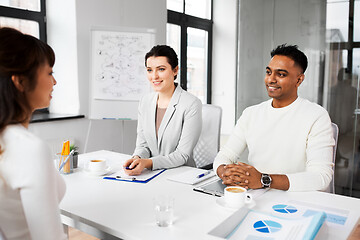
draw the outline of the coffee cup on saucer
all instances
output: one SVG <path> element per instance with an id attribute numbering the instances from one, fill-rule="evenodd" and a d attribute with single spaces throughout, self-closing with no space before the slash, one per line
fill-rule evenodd
<path id="1" fill-rule="evenodd" d="M 89 161 L 88 166 L 88 170 L 91 172 L 102 172 L 106 170 L 107 168 L 106 160 L 104 159 L 93 159 Z"/>
<path id="2" fill-rule="evenodd" d="M 244 206 L 246 204 L 251 203 L 252 199 L 251 193 L 250 195 L 245 188 L 238 186 L 229 186 L 224 189 L 224 197 L 225 203 L 228 207 L 235 208 L 240 208 Z"/>

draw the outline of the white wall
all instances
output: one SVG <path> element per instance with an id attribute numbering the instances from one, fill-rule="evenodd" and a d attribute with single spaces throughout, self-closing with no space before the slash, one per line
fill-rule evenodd
<path id="1" fill-rule="evenodd" d="M 50 111 L 53 113 L 74 114 L 78 114 L 80 109 L 79 96 L 78 71 L 77 41 L 76 16 L 75 1 L 71 0 L 63 0 L 59 1 L 46 1 L 47 13 L 47 32 L 48 44 L 54 49 L 56 56 L 55 64 L 53 70 L 55 79 L 57 80 L 57 84 L 54 88 L 53 97 L 50 107 Z"/>
<path id="2" fill-rule="evenodd" d="M 49 45 L 53 47 L 56 55 L 56 61 L 54 69 L 56 79 L 58 83 L 54 92 L 50 110 L 57 113 L 64 113 L 83 114 L 88 117 L 89 109 L 90 55 L 90 30 L 92 26 L 117 27 L 128 27 L 151 28 L 156 30 L 156 44 L 164 44 L 166 37 L 166 25 L 167 19 L 166 0 L 76 0 L 63 0 L 59 1 L 47 0 L 47 25 Z M 84 151 L 89 119 L 79 119 L 30 124 L 29 129 L 47 141 L 52 147 L 62 141 L 68 139 L 75 141 L 80 148 L 80 152 Z M 114 145 L 114 139 L 100 139 L 94 136 L 99 142 L 98 146 L 108 146 L 115 150 L 130 154 L 134 148 L 136 133 L 136 121 L 124 121 L 122 133 L 118 133 L 119 148 Z M 97 121 L 97 127 L 94 131 L 101 131 L 101 124 Z M 96 144 L 91 143 L 93 147 L 87 151 L 95 150 Z M 133 108 L 137 112 L 137 102 L 135 102 Z"/>
<path id="3" fill-rule="evenodd" d="M 167 17 L 166 0 L 105 0 L 76 0 L 76 14 L 77 36 L 78 49 L 77 47 L 78 60 L 80 96 L 80 113 L 84 114 L 88 116 L 89 110 L 89 93 L 90 89 L 89 84 L 91 77 L 90 70 L 91 72 L 90 57 L 91 41 L 90 31 L 92 26 L 103 27 L 115 27 L 146 28 L 155 29 L 156 33 L 155 44 L 166 44 L 166 27 Z M 133 109 L 133 112 L 128 115 L 136 119 L 138 102 L 117 102 L 117 107 L 121 109 Z"/>
<path id="4" fill-rule="evenodd" d="M 61 152 L 62 142 L 68 139 L 71 143 L 75 143 L 78 146 L 81 153 L 84 151 L 85 141 L 88 129 L 89 123 L 89 119 L 77 119 L 73 120 L 63 120 L 47 122 L 31 123 L 29 126 L 29 130 L 39 137 L 47 142 L 51 149 L 53 153 Z"/>
<path id="5" fill-rule="evenodd" d="M 237 117 L 239 117 L 244 109 L 248 106 L 261 102 L 266 94 L 263 82 L 264 72 L 264 63 L 263 59 L 265 52 L 268 54 L 271 42 L 271 38 L 264 36 L 269 36 L 271 33 L 271 28 L 267 27 L 270 23 L 268 23 L 267 14 L 268 12 L 272 12 L 272 8 L 269 8 L 268 1 L 260 0 L 242 0 L 240 3 L 240 25 L 239 38 L 240 46 L 239 51 L 240 55 L 239 68 L 239 79 L 237 79 L 237 109 L 241 110 L 237 113 Z M 264 42 L 267 46 L 264 46 Z"/>
<path id="6" fill-rule="evenodd" d="M 235 101 L 236 67 L 236 10 L 237 0 L 213 0 L 213 18 L 214 22 L 213 29 L 213 50 L 212 73 L 212 104 L 220 106 L 223 110 L 221 135 L 229 135 L 231 132 L 235 124 Z"/>
<path id="7" fill-rule="evenodd" d="M 82 118 L 84 119 L 63 120 L 48 122 L 31 123 L 29 126 L 29 130 L 47 142 L 51 149 L 53 154 L 61 152 L 63 140 L 69 140 L 71 144 L 76 144 L 79 148 L 80 153 L 102 150 L 107 150 L 119 152 L 127 154 L 132 154 L 135 148 L 136 142 L 136 133 L 137 121 L 131 120 L 91 120 Z"/>
<path id="8" fill-rule="evenodd" d="M 53 100 L 51 104 L 50 111 L 54 113 L 68 113 L 89 115 L 89 88 L 91 65 L 90 53 L 91 45 L 90 31 L 93 26 L 109 28 L 123 27 L 136 28 L 148 28 L 155 29 L 156 33 L 155 44 L 166 44 L 166 27 L 167 17 L 166 0 L 105 0 L 79 0 L 75 1 L 71 0 L 63 0 L 61 1 L 47 1 L 47 16 L 48 42 L 54 49 L 56 56 L 56 61 L 54 69 L 55 77 L 58 82 L 53 94 Z M 123 102 L 116 104 L 118 108 L 137 109 L 138 102 Z M 136 116 L 135 112 L 130 116 Z"/>

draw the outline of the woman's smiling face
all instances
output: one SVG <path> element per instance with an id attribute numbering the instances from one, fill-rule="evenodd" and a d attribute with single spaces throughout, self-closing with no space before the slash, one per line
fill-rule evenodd
<path id="1" fill-rule="evenodd" d="M 147 76 L 154 90 L 154 91 L 164 93 L 168 91 L 172 91 L 174 86 L 174 81 L 175 77 L 178 73 L 178 66 L 173 69 L 172 68 L 170 64 L 168 62 L 167 57 L 163 56 L 157 56 L 159 57 L 150 56 L 146 61 Z"/>
<path id="2" fill-rule="evenodd" d="M 52 97 L 51 95 L 53 90 L 53 86 L 56 85 L 56 81 L 53 75 L 52 67 L 50 67 L 48 63 L 46 63 L 39 68 L 37 73 L 37 77 L 36 86 L 34 90 L 26 94 L 29 102 L 32 109 L 33 110 L 48 107 L 50 103 L 50 101 Z"/>

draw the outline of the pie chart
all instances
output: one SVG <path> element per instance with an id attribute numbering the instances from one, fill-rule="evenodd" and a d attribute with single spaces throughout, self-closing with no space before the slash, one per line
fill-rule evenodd
<path id="1" fill-rule="evenodd" d="M 262 220 L 255 222 L 253 226 L 256 231 L 264 233 L 274 233 L 281 230 L 282 226 L 280 223 L 270 220 Z"/>
<path id="2" fill-rule="evenodd" d="M 296 212 L 298 211 L 296 207 L 289 205 L 281 204 L 277 204 L 279 205 L 275 205 L 272 207 L 274 211 L 281 213 L 287 214 L 291 214 Z"/>

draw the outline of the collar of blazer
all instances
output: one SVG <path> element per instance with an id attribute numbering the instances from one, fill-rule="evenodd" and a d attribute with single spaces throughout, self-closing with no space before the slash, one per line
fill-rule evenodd
<path id="1" fill-rule="evenodd" d="M 171 99 L 164 116 L 161 122 L 158 132 L 157 144 L 159 150 L 160 145 L 164 132 L 174 113 L 176 109 L 176 105 L 178 104 L 180 100 L 181 94 L 184 90 L 181 88 L 179 84 L 175 83 L 176 87 Z M 153 114 L 152 119 L 156 120 L 155 119 L 156 109 L 156 103 L 158 98 L 158 94 L 156 94 L 153 100 L 152 108 L 153 106 L 152 112 Z M 154 120 L 154 135 L 156 139 L 156 137 L 155 122 Z"/>

